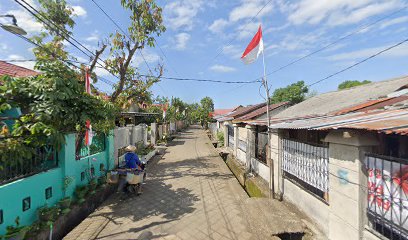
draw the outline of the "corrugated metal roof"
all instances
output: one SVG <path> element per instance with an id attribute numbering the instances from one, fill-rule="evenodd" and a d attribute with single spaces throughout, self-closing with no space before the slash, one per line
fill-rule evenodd
<path id="1" fill-rule="evenodd" d="M 261 103 L 259 104 L 251 105 L 246 107 L 242 107 L 238 108 L 234 111 L 226 115 L 222 118 L 217 119 L 217 121 L 221 122 L 225 121 L 229 121 L 235 119 L 248 113 L 258 109 L 264 106 L 266 106 L 266 103 Z"/>
<path id="2" fill-rule="evenodd" d="M 408 134 L 408 109 L 397 109 L 395 110 L 378 110 L 367 112 L 359 112 L 340 115 L 321 116 L 312 118 L 289 121 L 287 120 L 283 122 L 271 124 L 270 128 L 277 129 L 302 129 L 317 130 L 340 129 L 359 129 L 372 130 L 387 133 L 396 133 L 404 135 Z"/>
<path id="3" fill-rule="evenodd" d="M 310 98 L 283 111 L 275 116 L 277 117 L 282 118 L 310 115 L 321 115 L 330 114 L 345 108 L 351 107 L 357 104 L 366 102 L 370 100 L 382 98 L 408 85 L 408 76 L 402 77 L 380 82 L 375 82 L 368 84 L 343 90 L 321 94 Z"/>
<path id="4" fill-rule="evenodd" d="M 254 118 L 258 117 L 266 113 L 267 111 L 266 105 L 254 111 L 252 111 L 236 119 L 236 121 L 240 121 L 240 122 L 253 119 Z M 273 104 L 269 105 L 269 111 L 271 111 L 280 107 L 287 105 L 289 105 L 289 102 L 280 102 L 282 103 Z"/>

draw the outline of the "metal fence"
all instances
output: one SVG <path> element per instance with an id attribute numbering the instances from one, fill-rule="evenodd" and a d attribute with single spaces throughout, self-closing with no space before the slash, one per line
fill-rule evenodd
<path id="1" fill-rule="evenodd" d="M 227 126 L 228 128 L 228 145 L 230 148 L 234 148 L 234 127 L 229 125 Z"/>
<path id="2" fill-rule="evenodd" d="M 89 153 L 88 150 L 88 146 L 86 146 L 84 140 L 77 144 L 77 148 L 80 148 L 76 150 L 77 155 L 76 158 L 77 160 L 81 158 L 101 152 L 105 151 L 106 146 L 105 139 L 105 134 L 103 133 L 94 133 L 94 134 L 92 138 L 92 142 L 90 146 L 89 147 Z M 77 136 L 77 141 L 78 139 L 78 134 Z"/>
<path id="3" fill-rule="evenodd" d="M 319 146 L 287 139 L 281 139 L 282 155 L 281 153 L 282 163 L 282 167 L 285 177 L 292 180 L 320 198 L 327 201 L 327 194 L 329 190 L 329 161 L 328 146 L 326 145 Z"/>
<path id="4" fill-rule="evenodd" d="M 255 146 L 255 157 L 257 160 L 266 164 L 267 162 L 267 150 L 268 138 L 268 134 L 264 132 L 258 132 L 256 133 Z"/>
<path id="5" fill-rule="evenodd" d="M 48 146 L 49 147 L 43 147 L 36 149 L 30 158 L 22 158 L 11 155 L 9 157 L 9 161 L 4 162 L 0 162 L 0 185 L 1 185 L 23 178 L 57 167 L 58 163 L 57 153 L 53 148 Z"/>
<path id="6" fill-rule="evenodd" d="M 247 146 L 246 141 L 245 141 L 241 139 L 239 139 L 238 142 L 238 148 L 244 152 L 246 152 Z"/>
<path id="7" fill-rule="evenodd" d="M 372 154 L 366 154 L 365 162 L 368 177 L 367 188 L 367 215 L 370 227 L 384 236 L 390 239 L 408 239 L 408 160 L 404 159 Z"/>

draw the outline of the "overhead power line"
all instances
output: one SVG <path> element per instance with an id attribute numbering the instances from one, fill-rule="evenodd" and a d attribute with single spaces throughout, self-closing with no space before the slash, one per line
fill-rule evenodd
<path id="1" fill-rule="evenodd" d="M 81 69 L 81 68 L 73 63 L 73 62 L 83 64 L 85 64 L 80 62 L 72 60 L 68 60 L 60 58 L 59 58 L 52 53 L 53 52 L 48 52 L 48 49 L 47 49 L 43 46 L 39 44 L 24 36 L 18 34 L 12 33 L 13 34 L 18 37 L 31 44 L 35 45 L 40 48 L 41 48 L 46 51 L 52 56 L 63 62 L 68 65 L 72 67 L 77 69 Z M 2 60 L 0 61 L 11 62 L 29 62 L 36 61 L 38 60 L 28 59 L 12 59 L 8 60 Z M 105 83 L 109 85 L 114 86 L 114 83 L 108 80 L 98 76 L 97 75 L 98 79 L 100 79 Z"/>
<path id="2" fill-rule="evenodd" d="M 307 86 L 309 87 L 315 85 L 321 82 L 339 74 L 348 70 L 365 62 L 382 54 L 383 53 L 388 51 L 405 43 L 408 42 L 408 38 L 395 44 L 376 53 L 360 61 L 345 68 L 330 75 L 312 83 Z"/>
<path id="3" fill-rule="evenodd" d="M 64 39 L 85 55 L 92 59 L 92 57 L 96 58 L 96 54 L 94 53 L 81 43 L 72 36 L 71 37 L 67 31 L 56 24 L 46 16 L 40 12 L 31 5 L 24 0 L 15 0 L 16 4 L 17 3 L 25 9 L 40 21 L 55 31 L 56 30 L 57 35 L 58 35 Z M 113 76 L 117 78 L 119 78 L 101 64 L 99 63 L 99 59 L 95 59 L 96 63 L 102 68 L 106 70 Z M 82 49 L 70 40 L 71 39 L 82 47 Z M 84 49 L 87 51 L 93 56 L 91 56 L 83 50 Z M 20 1 L 24 2 L 27 6 L 26 6 L 20 2 L 18 1 Z M 106 61 L 100 59 L 102 62 L 106 64 Z M 61 34 L 60 31 L 64 33 L 65 34 Z M 50 26 L 51 23 L 54 26 Z M 28 8 L 28 7 L 32 9 L 28 9 Z M 38 16 L 40 15 L 41 17 Z"/>
<path id="4" fill-rule="evenodd" d="M 391 13 L 368 24 L 362 26 L 356 30 L 337 39 L 310 53 L 305 55 L 279 67 L 271 72 L 267 73 L 266 76 L 269 76 L 284 69 L 297 63 L 316 54 L 337 44 L 342 41 L 375 25 L 395 15 L 404 10 L 408 7 L 408 5 L 405 5 L 405 6 Z M 262 79 L 263 77 L 264 76 L 257 78 L 258 79 Z"/>
<path id="5" fill-rule="evenodd" d="M 257 83 L 262 82 L 258 80 L 250 81 L 225 81 L 212 79 L 208 79 L 188 78 L 181 78 L 171 77 L 161 76 L 160 78 L 177 81 L 185 81 L 206 82 L 218 83 L 229 84 L 244 84 Z M 13 62 L 24 62 L 37 61 L 34 59 L 2 59 L 0 61 Z M 102 77 L 98 76 L 98 79 L 100 79 L 106 83 L 112 86 L 116 83 Z M 64 62 L 74 63 L 85 64 L 85 63 L 79 61 L 71 60 L 64 60 Z M 142 74 L 141 77 L 157 77 L 157 76 Z M 28 39 L 25 39 L 31 42 L 29 43 L 31 43 L 35 44 L 38 46 L 35 42 L 32 42 Z"/>
<path id="6" fill-rule="evenodd" d="M 93 0 L 91 0 L 103 13 L 121 32 L 131 41 L 135 44 L 136 44 L 135 42 L 119 25 L 102 7 L 96 2 Z M 150 72 L 151 72 L 151 69 L 142 52 L 142 50 L 140 50 L 140 53 L 143 60 Z"/>
<path id="7" fill-rule="evenodd" d="M 205 79 L 189 78 L 181 78 L 169 77 L 161 76 L 160 78 L 171 80 L 182 81 L 187 81 L 206 82 L 219 83 L 230 84 L 234 84 L 253 83 L 257 83 L 262 82 L 258 80 L 250 81 L 226 81 L 209 79 Z M 148 77 L 154 77 L 156 76 L 148 75 L 141 75 L 139 76 Z"/>

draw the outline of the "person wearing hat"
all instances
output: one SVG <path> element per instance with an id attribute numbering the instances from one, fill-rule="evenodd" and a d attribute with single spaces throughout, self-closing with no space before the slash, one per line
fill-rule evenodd
<path id="1" fill-rule="evenodd" d="M 125 164 L 124 168 L 129 169 L 131 169 L 142 170 L 141 165 L 142 167 L 142 163 L 140 160 L 138 156 L 135 152 L 137 149 L 134 145 L 130 145 L 125 148 L 126 153 L 125 153 L 124 159 L 125 157 Z M 121 177 L 119 181 L 118 190 L 118 192 L 123 192 L 127 193 L 128 192 L 127 187 L 128 186 L 127 181 L 125 177 Z M 141 187 L 139 187 L 138 192 L 139 195 L 141 192 Z"/>
<path id="2" fill-rule="evenodd" d="M 126 168 L 142 170 L 141 168 L 142 164 L 138 156 L 135 152 L 137 149 L 135 146 L 131 145 L 130 145 L 125 148 L 126 153 L 125 156 Z"/>

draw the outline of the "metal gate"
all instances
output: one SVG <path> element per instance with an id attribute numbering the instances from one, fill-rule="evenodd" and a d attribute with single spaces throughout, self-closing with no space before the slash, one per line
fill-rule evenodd
<path id="1" fill-rule="evenodd" d="M 234 130 L 233 126 L 228 125 L 227 128 L 228 126 L 228 146 L 232 148 L 234 148 Z"/>

